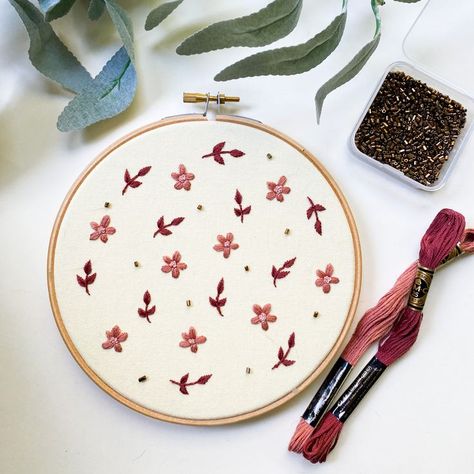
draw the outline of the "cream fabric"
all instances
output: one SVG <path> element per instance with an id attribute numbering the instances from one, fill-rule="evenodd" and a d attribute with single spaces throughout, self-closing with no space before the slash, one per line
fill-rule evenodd
<path id="1" fill-rule="evenodd" d="M 55 286 L 60 313 L 72 341 L 89 366 L 113 389 L 141 406 L 169 415 L 192 419 L 222 418 L 248 412 L 267 405 L 292 391 L 314 371 L 332 348 L 345 322 L 354 289 L 355 260 L 351 233 L 342 207 L 332 189 L 314 165 L 290 145 L 266 132 L 238 124 L 204 121 L 170 125 L 147 132 L 111 152 L 87 177 L 73 196 L 60 227 L 55 255 Z M 111 216 L 111 225 L 118 231 L 105 243 L 89 240 L 91 220 L 98 222 L 106 214 Z M 254 315 L 251 305 L 271 303 L 273 313 L 278 319 L 265 331 L 249 322 Z M 161 271 L 163 255 L 170 256 L 178 249 L 188 267 L 177 280 Z M 129 335 L 121 353 L 101 348 L 106 332 L 116 324 Z M 327 295 L 315 285 L 317 268 L 323 270 L 331 262 L 340 281 Z M 225 149 L 237 148 L 246 154 L 239 159 L 224 154 L 225 167 L 202 157 L 221 141 L 226 141 Z M 318 235 L 306 217 L 307 195 L 328 209 L 320 214 L 324 235 Z M 180 347 L 181 336 L 191 325 L 208 338 L 195 353 Z M 240 247 L 226 259 L 213 249 L 217 235 L 232 232 Z M 284 174 L 291 191 L 282 203 L 266 199 L 268 181 L 276 182 Z M 173 189 L 175 182 L 170 176 L 182 162 L 195 176 L 190 191 Z M 141 167 L 152 165 L 140 188 L 130 189 L 122 197 L 123 177 L 126 167 L 133 176 Z M 286 351 L 288 338 L 294 330 L 297 342 L 289 356 L 296 364 L 272 370 L 280 345 Z M 189 395 L 183 395 L 169 379 L 177 380 L 189 371 L 191 382 L 205 374 L 213 374 L 208 384 L 189 387 Z M 76 274 L 83 275 L 82 267 L 90 258 L 97 277 L 88 294 L 76 283 Z M 226 305 L 221 318 L 209 304 L 208 296 L 215 297 L 217 284 L 222 276 L 225 280 Z M 185 222 L 171 229 L 174 235 L 153 237 L 158 218 L 163 215 L 167 224 L 173 217 L 184 216 Z M 145 290 L 149 290 L 157 310 L 150 323 L 137 315 Z M 297 256 L 290 275 L 273 286 L 271 268 Z M 252 210 L 243 223 L 233 214 L 235 188 L 242 193 L 244 206 L 251 205 Z M 141 375 L 148 375 L 145 384 L 137 381 Z M 110 209 L 103 208 L 106 201 L 111 203 Z M 313 318 L 313 311 L 319 311 L 319 318 Z"/>

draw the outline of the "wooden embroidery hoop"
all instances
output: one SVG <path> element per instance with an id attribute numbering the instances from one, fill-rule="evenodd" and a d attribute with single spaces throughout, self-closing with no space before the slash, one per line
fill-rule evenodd
<path id="1" fill-rule="evenodd" d="M 209 100 L 207 102 L 205 115 L 195 114 L 184 115 L 163 119 L 140 128 L 121 138 L 106 149 L 86 168 L 73 185 L 66 197 L 58 213 L 52 232 L 49 246 L 47 268 L 48 291 L 55 320 L 60 333 L 68 349 L 78 364 L 97 386 L 126 406 L 140 413 L 159 420 L 181 424 L 194 425 L 218 425 L 235 423 L 262 415 L 282 405 L 304 390 L 322 373 L 334 357 L 342 343 L 351 325 L 358 302 L 361 284 L 361 254 L 359 238 L 355 222 L 347 202 L 342 193 L 330 174 L 315 157 L 303 147 L 287 136 L 278 131 L 255 120 L 227 115 L 216 115 L 215 120 L 254 128 L 271 135 L 285 142 L 295 149 L 311 162 L 323 176 L 329 184 L 337 197 L 344 211 L 352 236 L 355 263 L 354 270 L 354 286 L 351 303 L 342 329 L 336 341 L 322 362 L 303 382 L 280 398 L 267 405 L 252 411 L 224 418 L 206 419 L 190 419 L 168 415 L 142 406 L 127 398 L 106 383 L 87 363 L 74 344 L 66 328 L 61 315 L 55 288 L 55 270 L 54 266 L 56 246 L 60 227 L 68 207 L 76 192 L 85 179 L 109 154 L 129 141 L 145 133 L 158 128 L 186 122 L 207 121 L 206 115 Z"/>

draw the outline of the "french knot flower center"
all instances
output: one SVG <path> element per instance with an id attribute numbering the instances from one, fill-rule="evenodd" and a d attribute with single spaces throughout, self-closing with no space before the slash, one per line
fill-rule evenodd
<path id="1" fill-rule="evenodd" d="M 105 228 L 102 226 L 101 225 L 98 229 L 99 234 L 105 234 L 106 232 L 106 228 Z"/>
<path id="2" fill-rule="evenodd" d="M 114 345 L 115 345 L 119 342 L 118 341 L 117 337 L 112 337 L 110 340 L 110 342 Z"/>
<path id="3" fill-rule="evenodd" d="M 176 261 L 173 260 L 170 264 L 171 267 L 174 268 L 178 265 L 177 264 Z"/>
<path id="4" fill-rule="evenodd" d="M 194 338 L 189 338 L 188 341 L 191 345 L 194 345 L 196 342 Z"/>
<path id="5" fill-rule="evenodd" d="M 325 276 L 323 280 L 324 280 L 324 283 L 329 284 L 331 283 L 331 277 L 329 276 Z"/>
<path id="6" fill-rule="evenodd" d="M 185 182 L 186 180 L 186 176 L 185 174 L 181 174 L 178 179 L 179 179 L 180 182 Z"/>
<path id="7" fill-rule="evenodd" d="M 224 244 L 224 247 L 228 248 L 229 246 L 230 248 L 231 242 L 228 240 L 226 240 Z"/>
<path id="8" fill-rule="evenodd" d="M 283 189 L 281 185 L 279 185 L 275 187 L 275 193 L 277 194 L 281 194 Z"/>
<path id="9" fill-rule="evenodd" d="M 267 316 L 266 313 L 262 312 L 261 314 L 260 312 L 259 319 L 262 322 L 266 321 Z"/>

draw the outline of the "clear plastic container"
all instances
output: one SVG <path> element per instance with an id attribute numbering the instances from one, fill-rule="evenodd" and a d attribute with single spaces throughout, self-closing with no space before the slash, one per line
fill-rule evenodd
<path id="1" fill-rule="evenodd" d="M 413 187 L 427 191 L 435 191 L 444 186 L 454 166 L 458 159 L 463 146 L 468 139 L 472 131 L 474 119 L 474 99 L 467 94 L 444 82 L 440 79 L 407 62 L 400 61 L 392 64 L 387 68 L 376 87 L 360 117 L 350 137 L 350 147 L 354 154 L 359 158 L 374 167 L 388 174 Z M 443 94 L 447 95 L 452 99 L 458 102 L 467 109 L 466 122 L 449 155 L 448 159 L 443 166 L 439 178 L 431 185 L 425 185 L 407 176 L 400 171 L 387 164 L 382 163 L 360 151 L 355 144 L 355 135 L 373 102 L 375 97 L 379 91 L 388 73 L 396 71 L 401 71 L 414 78 L 420 80 Z"/>

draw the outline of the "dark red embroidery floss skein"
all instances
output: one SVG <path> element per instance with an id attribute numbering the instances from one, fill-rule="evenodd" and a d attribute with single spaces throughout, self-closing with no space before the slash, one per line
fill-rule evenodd
<path id="1" fill-rule="evenodd" d="M 352 337 L 343 352 L 323 382 L 301 418 L 290 441 L 288 449 L 293 452 L 302 453 L 304 444 L 317 426 L 327 409 L 351 371 L 372 344 L 387 334 L 405 306 L 418 268 L 418 260 L 412 264 L 402 273 L 393 286 L 385 295 L 381 297 L 377 304 L 366 312 L 360 320 Z M 466 229 L 459 243 L 453 248 L 448 256 L 442 262 L 440 266 L 451 262 L 461 255 L 474 253 L 474 229 Z"/>
<path id="2" fill-rule="evenodd" d="M 313 463 L 324 462 L 329 454 L 336 445 L 344 423 L 364 396 L 378 379 L 385 369 L 405 354 L 416 341 L 423 315 L 422 311 L 428 292 L 434 271 L 448 255 L 456 243 L 461 238 L 465 224 L 463 215 L 449 209 L 440 211 L 426 232 L 421 242 L 418 267 L 407 306 L 403 310 L 399 318 L 386 338 L 380 343 L 378 351 L 374 358 L 370 361 L 340 398 L 333 408 L 324 416 L 319 426 L 310 436 L 304 446 L 303 453 L 304 457 Z"/>

